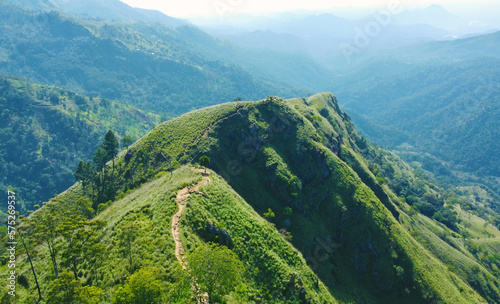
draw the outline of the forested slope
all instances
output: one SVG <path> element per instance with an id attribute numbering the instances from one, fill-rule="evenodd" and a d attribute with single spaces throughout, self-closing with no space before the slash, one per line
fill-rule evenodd
<path id="1" fill-rule="evenodd" d="M 142 111 L 127 105 L 102 98 L 88 98 L 54 86 L 38 85 L 22 79 L 14 78 L 0 77 L 0 148 L 0 167 L 3 173 L 0 183 L 2 189 L 11 188 L 18 192 L 19 204 L 18 211 L 24 213 L 34 205 L 47 200 L 57 193 L 61 192 L 74 183 L 73 173 L 79 161 L 91 157 L 107 131 L 111 128 L 122 137 L 127 135 L 137 139 L 141 137 L 156 124 L 160 123 L 161 115 Z"/>

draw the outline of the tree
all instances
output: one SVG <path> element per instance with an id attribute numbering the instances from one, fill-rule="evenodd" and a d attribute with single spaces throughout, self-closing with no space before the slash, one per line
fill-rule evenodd
<path id="1" fill-rule="evenodd" d="M 74 173 L 75 180 L 78 181 L 82 181 L 83 184 L 84 178 L 85 164 L 87 164 L 83 161 L 80 161 Z"/>
<path id="2" fill-rule="evenodd" d="M 106 152 L 107 153 L 107 157 L 106 161 L 113 160 L 113 172 L 114 170 L 114 159 L 117 155 L 119 150 L 119 143 L 113 131 L 109 130 L 106 134 L 102 146 Z"/>
<path id="3" fill-rule="evenodd" d="M 134 141 L 134 139 L 130 136 L 127 135 L 125 136 L 121 139 L 122 146 L 128 150 L 128 148 Z"/>
<path id="4" fill-rule="evenodd" d="M 57 279 L 52 282 L 51 287 L 47 296 L 47 304 L 69 303 L 73 303 L 76 295 L 77 291 L 81 284 L 77 281 L 72 281 L 72 274 L 68 272 L 62 272 L 58 279 Z"/>
<path id="5" fill-rule="evenodd" d="M 189 266 L 194 279 L 200 286 L 202 290 L 207 292 L 209 297 L 210 302 L 215 301 L 221 301 L 223 297 L 231 292 L 241 283 L 243 271 L 243 265 L 239 260 L 235 253 L 230 250 L 226 247 L 211 243 L 203 244 L 192 253 L 188 258 Z"/>
<path id="6" fill-rule="evenodd" d="M 105 170 L 107 159 L 107 153 L 104 148 L 100 147 L 96 150 L 96 151 L 93 158 L 93 162 L 95 166 L 96 171 L 101 173 L 95 176 L 96 185 L 97 190 L 98 188 L 98 198 L 96 202 L 94 202 L 94 205 L 97 205 L 102 197 L 104 193 L 105 184 L 106 178 L 106 170 Z"/>
<path id="7" fill-rule="evenodd" d="M 290 216 L 291 216 L 293 212 L 292 208 L 288 207 L 285 207 L 283 210 L 283 216 L 286 218 L 290 218 Z"/>
<path id="8" fill-rule="evenodd" d="M 45 204 L 42 208 L 27 218 L 23 229 L 30 232 L 29 235 L 30 240 L 45 244 L 49 252 L 49 256 L 52 263 L 55 278 L 58 278 L 58 259 L 61 248 L 58 238 L 60 237 L 61 225 L 70 215 L 84 217 L 91 217 L 93 212 L 90 199 L 84 196 L 79 196 L 75 195 L 69 200 L 63 200 L 61 201 L 55 200 Z"/>
<path id="9" fill-rule="evenodd" d="M 80 280 L 72 280 L 72 274 L 68 272 L 62 272 L 60 277 L 52 282 L 50 290 L 47 296 L 47 304 L 59 304 L 63 303 L 68 304 L 98 304 L 104 302 L 105 298 L 105 294 L 101 289 L 94 286 L 88 286 L 82 287 Z"/>
<path id="10" fill-rule="evenodd" d="M 119 143 L 113 131 L 110 130 L 106 133 L 103 144 L 97 149 L 94 155 L 93 160 L 95 167 L 97 171 L 101 172 L 100 176 L 95 177 L 96 183 L 100 184 L 96 187 L 99 189 L 97 198 L 94 202 L 94 209 L 97 209 L 99 203 L 105 202 L 111 198 L 114 198 L 115 193 L 113 176 L 114 177 L 114 159 L 118 153 Z M 106 178 L 107 169 L 105 164 L 111 159 L 113 162 L 112 168 L 113 172 L 110 179 Z"/>
<path id="11" fill-rule="evenodd" d="M 456 232 L 460 231 L 457 225 L 460 221 L 460 220 L 457 213 L 454 209 L 453 206 L 447 205 L 442 210 L 438 211 L 434 214 L 432 218 L 442 223 L 452 230 Z"/>
<path id="12" fill-rule="evenodd" d="M 90 162 L 80 161 L 74 173 L 75 180 L 80 181 L 82 181 L 82 187 L 85 189 L 88 184 L 89 181 L 93 182 L 92 181 L 94 174 L 95 173 Z"/>
<path id="13" fill-rule="evenodd" d="M 298 196 L 302 189 L 302 183 L 299 177 L 295 176 L 292 176 L 288 181 L 288 183 L 287 188 L 290 195 L 295 198 Z"/>
<path id="14" fill-rule="evenodd" d="M 168 292 L 166 302 L 169 303 L 190 303 L 190 301 L 194 296 L 191 279 L 188 272 L 183 269 L 180 264 L 177 264 L 174 269 L 172 273 L 172 278 L 174 282 L 170 284 L 167 288 Z"/>
<path id="15" fill-rule="evenodd" d="M 26 244 L 25 239 L 23 236 L 22 230 L 18 230 L 19 235 L 21 239 L 23 247 L 24 247 L 30 265 L 34 278 L 38 293 L 39 297 L 39 301 L 43 300 L 42 299 L 42 295 L 41 292 L 40 287 L 33 263 L 31 258 L 29 250 Z"/>
<path id="16" fill-rule="evenodd" d="M 54 92 L 51 92 L 50 95 L 49 99 L 51 103 L 51 104 L 55 105 L 59 103 L 60 101 L 58 94 Z"/>
<path id="17" fill-rule="evenodd" d="M 30 245 L 30 239 L 26 237 L 28 234 L 33 232 L 34 227 L 28 224 L 23 226 L 25 217 L 26 216 L 22 215 L 18 219 L 18 223 L 20 226 L 17 231 L 17 233 L 21 239 L 21 243 L 24 249 L 34 278 L 38 293 L 39 298 L 38 302 L 42 300 L 42 296 L 40 287 L 36 273 L 31 256 L 35 254 L 32 247 Z M 32 213 L 29 210 L 28 213 Z M 29 253 L 31 249 L 31 254 Z M 34 205 L 38 207 L 38 205 Z M 2 234 L 0 231 L 0 235 Z M 6 240 L 7 239 L 1 239 Z"/>
<path id="18" fill-rule="evenodd" d="M 405 272 L 403 267 L 395 265 L 393 265 L 394 268 L 396 272 L 398 278 L 401 280 L 404 278 L 404 272 Z"/>
<path id="19" fill-rule="evenodd" d="M 101 242 L 95 242 L 91 241 L 91 246 L 86 248 L 86 254 L 85 259 L 90 267 L 90 274 L 89 276 L 91 280 L 86 282 L 92 282 L 92 284 L 96 284 L 99 279 L 99 270 L 101 270 L 102 264 L 106 262 L 106 258 L 104 256 L 106 253 L 106 245 Z"/>
<path id="20" fill-rule="evenodd" d="M 119 287 L 113 297 L 113 304 L 162 304 L 162 291 L 161 282 L 159 279 L 159 269 L 150 267 L 141 269 L 132 275 L 129 278 L 123 287 Z"/>
<path id="21" fill-rule="evenodd" d="M 263 214 L 265 218 L 269 221 L 271 221 L 271 219 L 275 218 L 275 214 L 274 213 L 271 209 L 272 208 L 268 208 L 268 212 L 267 212 Z"/>
<path id="22" fill-rule="evenodd" d="M 170 174 L 171 172 L 170 176 L 172 177 L 173 171 L 179 168 L 180 167 L 180 163 L 176 160 L 173 160 L 170 164 Z"/>
<path id="23" fill-rule="evenodd" d="M 76 281 L 78 278 L 78 273 L 79 267 L 84 260 L 96 255 L 98 252 L 104 250 L 104 247 L 95 246 L 100 243 L 98 236 L 98 232 L 106 223 L 102 221 L 89 221 L 80 215 L 72 215 L 57 227 L 57 231 L 63 238 L 65 245 L 62 251 L 62 260 L 63 266 L 68 266 L 73 273 Z"/>
<path id="24" fill-rule="evenodd" d="M 102 289 L 95 286 L 85 286 L 81 288 L 80 288 L 77 293 L 77 299 L 76 303 L 81 304 L 100 304 L 104 302 L 105 298 L 105 294 L 103 290 Z"/>
<path id="25" fill-rule="evenodd" d="M 205 155 L 200 157 L 200 165 L 204 167 L 205 167 L 205 172 L 206 174 L 206 169 L 209 165 L 210 163 L 210 159 L 209 157 Z"/>
<path id="26" fill-rule="evenodd" d="M 134 225 L 134 222 L 123 227 L 119 230 L 117 234 L 119 241 L 119 247 L 123 249 L 129 261 L 129 273 L 132 274 L 134 269 L 133 254 L 133 243 L 137 237 L 138 233 L 137 229 Z"/>
<path id="27" fill-rule="evenodd" d="M 34 226 L 34 230 L 32 236 L 33 239 L 46 244 L 49 251 L 49 254 L 52 264 L 55 278 L 58 279 L 58 264 L 57 259 L 59 248 L 56 243 L 56 239 L 58 236 L 56 229 L 58 226 L 61 218 L 57 209 L 54 204 L 48 204 L 44 206 L 44 211 L 38 212 L 34 214 L 28 218 L 30 222 Z"/>
<path id="28" fill-rule="evenodd" d="M 107 153 L 105 149 L 101 147 L 99 147 L 94 154 L 93 158 L 93 162 L 97 170 L 98 171 L 102 171 L 104 168 L 106 164 L 107 160 Z"/>

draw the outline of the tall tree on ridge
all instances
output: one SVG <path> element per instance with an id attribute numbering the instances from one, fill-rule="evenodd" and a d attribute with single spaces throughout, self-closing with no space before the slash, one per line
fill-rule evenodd
<path id="1" fill-rule="evenodd" d="M 114 159 L 117 155 L 119 150 L 119 142 L 115 135 L 113 131 L 110 130 L 106 133 L 102 147 L 106 152 L 107 154 L 107 161 L 112 160 L 113 162 L 113 174 L 114 172 Z"/>

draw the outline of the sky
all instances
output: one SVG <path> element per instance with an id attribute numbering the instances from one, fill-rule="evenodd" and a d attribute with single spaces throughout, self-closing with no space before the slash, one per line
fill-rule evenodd
<path id="1" fill-rule="evenodd" d="M 500 0 L 437 0 L 433 1 L 425 0 L 421 1 L 417 0 L 353 0 L 349 1 L 341 0 L 121 0 L 131 6 L 150 9 L 155 9 L 161 11 L 167 15 L 180 18 L 201 17 L 222 17 L 230 14 L 243 13 L 258 14 L 287 11 L 306 10 L 310 10 L 319 11 L 334 8 L 343 8 L 342 11 L 346 11 L 347 7 L 374 9 L 386 8 L 393 3 L 399 3 L 404 9 L 423 8 L 432 4 L 438 4 L 443 6 L 449 11 L 456 14 L 495 14 L 495 17 L 500 15 Z"/>

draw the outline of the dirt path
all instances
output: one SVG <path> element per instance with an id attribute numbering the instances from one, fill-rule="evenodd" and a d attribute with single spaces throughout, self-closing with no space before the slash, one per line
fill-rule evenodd
<path id="1" fill-rule="evenodd" d="M 209 173 L 207 170 L 206 174 L 203 169 L 193 169 L 193 171 L 202 173 L 202 181 L 198 183 L 193 186 L 189 186 L 179 190 L 176 197 L 176 201 L 178 206 L 178 212 L 173 215 L 172 219 L 171 232 L 175 242 L 175 255 L 180 264 L 185 271 L 188 267 L 188 263 L 186 259 L 186 255 L 181 240 L 181 234 L 180 230 L 181 222 L 181 216 L 185 206 L 186 206 L 188 197 L 194 193 L 199 193 L 205 195 L 197 190 L 201 187 L 211 182 L 210 178 L 208 177 Z M 208 296 L 205 294 L 199 294 L 198 298 L 202 298 L 200 303 L 208 303 Z M 199 290 L 199 287 L 195 286 L 197 290 Z"/>
<path id="2" fill-rule="evenodd" d="M 185 258 L 185 252 L 181 242 L 180 230 L 180 226 L 181 216 L 185 206 L 187 202 L 188 197 L 193 193 L 198 192 L 199 188 L 211 182 L 210 178 L 208 177 L 209 173 L 208 171 L 205 175 L 204 170 L 197 170 L 195 171 L 202 173 L 203 177 L 202 181 L 198 183 L 193 186 L 189 186 L 182 189 L 178 191 L 177 195 L 176 200 L 178 207 L 178 212 L 173 215 L 172 221 L 171 230 L 175 243 L 175 255 L 180 264 L 182 265 L 183 269 L 187 269 L 187 263 L 184 258 Z"/>

